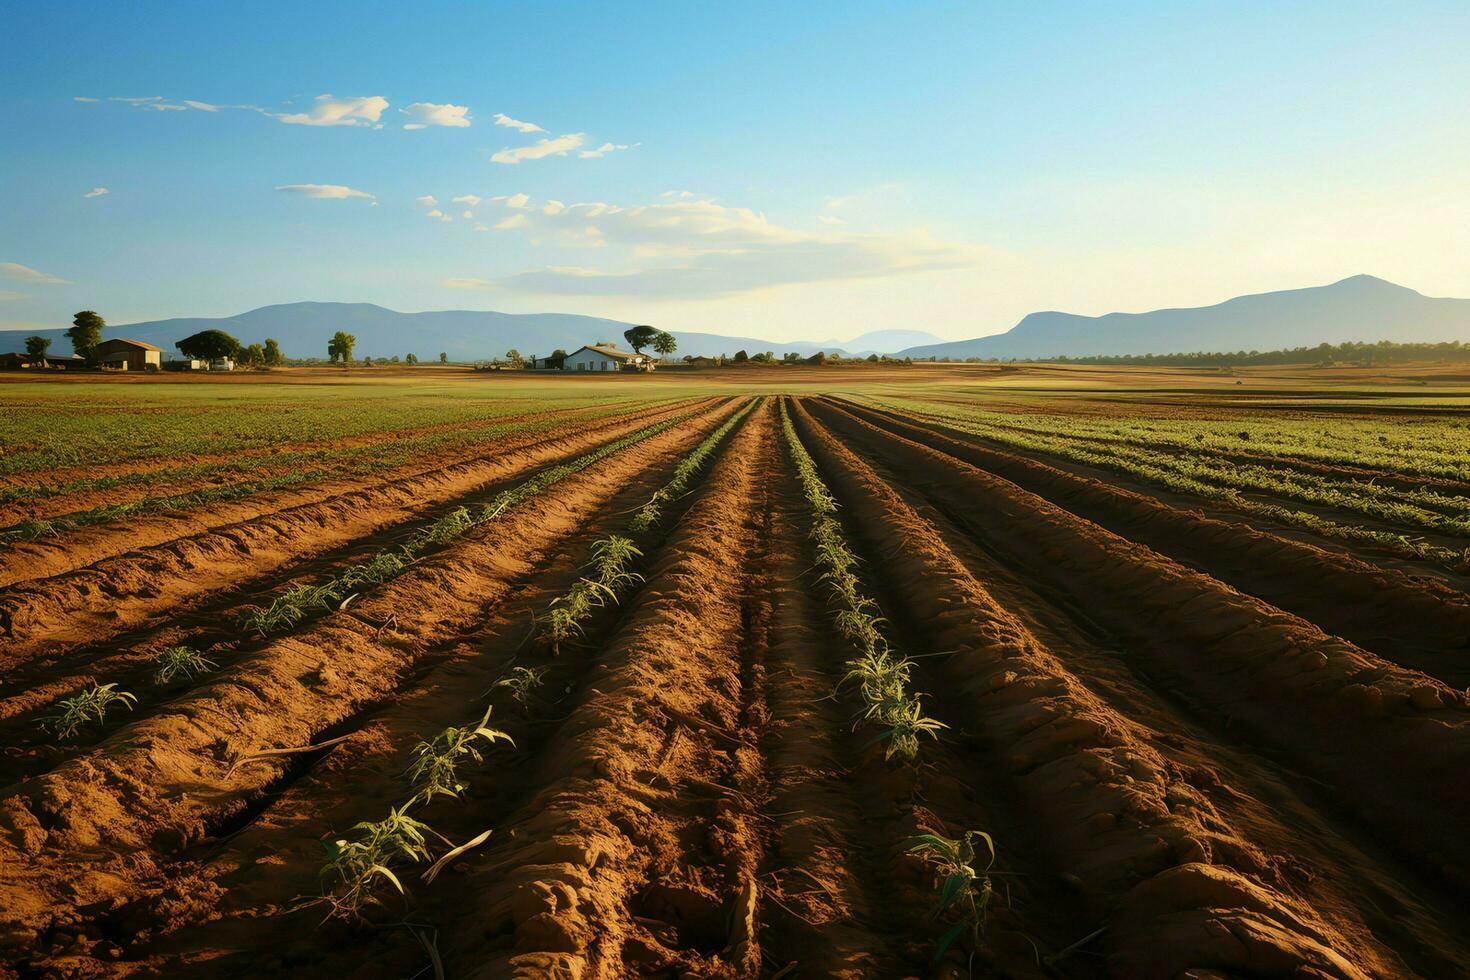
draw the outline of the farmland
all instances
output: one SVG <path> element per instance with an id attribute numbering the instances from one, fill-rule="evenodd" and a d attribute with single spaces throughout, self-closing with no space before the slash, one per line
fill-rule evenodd
<path id="1" fill-rule="evenodd" d="M 1198 371 L 920 365 L 909 368 L 758 368 L 608 380 L 321 372 L 216 382 L 0 382 L 0 959 L 25 976 L 894 977 L 1456 976 L 1470 970 L 1470 845 L 1461 829 L 1470 810 L 1470 384 L 1431 372 Z"/>

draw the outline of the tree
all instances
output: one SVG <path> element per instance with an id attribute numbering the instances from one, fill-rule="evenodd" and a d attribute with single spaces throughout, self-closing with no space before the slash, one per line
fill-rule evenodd
<path id="1" fill-rule="evenodd" d="M 664 331 L 659 331 L 652 344 L 654 350 L 663 357 L 673 353 L 677 350 L 677 343 L 675 338 L 671 333 Z"/>
<path id="2" fill-rule="evenodd" d="M 65 332 L 71 342 L 75 353 L 88 360 L 92 360 L 94 350 L 101 341 L 101 332 L 106 323 L 95 311 L 80 311 L 74 317 L 73 326 Z"/>
<path id="3" fill-rule="evenodd" d="M 45 357 L 52 342 L 50 339 L 42 337 L 38 335 L 34 335 L 27 338 L 25 342 L 27 353 L 34 356 Z"/>
<path id="4" fill-rule="evenodd" d="M 743 363 L 749 360 L 746 350 L 741 349 L 736 352 L 733 357 L 733 361 L 736 363 Z"/>
<path id="5" fill-rule="evenodd" d="M 545 368 L 558 370 L 564 367 L 566 358 L 570 355 L 563 349 L 557 348 L 553 353 L 544 359 Z"/>
<path id="6" fill-rule="evenodd" d="M 399 363 L 400 359 L 398 355 L 393 355 L 390 362 L 395 364 Z"/>
<path id="7" fill-rule="evenodd" d="M 524 368 L 525 364 L 524 358 L 517 349 L 512 348 L 506 353 L 505 358 L 510 368 L 518 370 Z"/>
<path id="8" fill-rule="evenodd" d="M 284 362 L 284 356 L 277 341 L 272 338 L 266 338 L 263 347 L 264 364 L 268 367 L 274 367 L 281 366 Z"/>
<path id="9" fill-rule="evenodd" d="M 222 358 L 238 358 L 241 348 L 239 341 L 231 335 L 221 330 L 212 329 L 199 332 L 180 341 L 176 345 L 180 351 L 188 357 L 211 361 Z"/>
<path id="10" fill-rule="evenodd" d="M 246 366 L 255 367 L 264 367 L 266 362 L 263 347 L 259 344 L 251 344 L 240 352 L 240 363 Z"/>
<path id="11" fill-rule="evenodd" d="M 351 363 L 353 350 L 356 342 L 355 336 L 344 331 L 337 331 L 330 340 L 328 346 L 328 354 L 332 363 L 340 362 L 345 366 Z"/>
<path id="12" fill-rule="evenodd" d="M 801 360 L 801 356 L 798 352 L 792 351 L 788 351 L 783 356 L 783 361 L 787 363 L 794 363 Z"/>
<path id="13" fill-rule="evenodd" d="M 447 352 L 441 352 L 439 355 L 439 362 L 442 364 L 448 364 L 448 357 Z"/>
<path id="14" fill-rule="evenodd" d="M 364 367 L 372 367 L 374 363 L 371 357 L 369 356 L 364 358 L 362 363 Z"/>
<path id="15" fill-rule="evenodd" d="M 414 353 L 410 353 L 405 356 L 405 363 L 411 365 L 415 365 L 418 363 L 418 359 Z"/>
<path id="16" fill-rule="evenodd" d="M 654 344 L 660 332 L 656 328 L 646 325 L 638 325 L 624 332 L 625 339 L 636 353 L 641 353 L 642 348 L 647 347 Z"/>

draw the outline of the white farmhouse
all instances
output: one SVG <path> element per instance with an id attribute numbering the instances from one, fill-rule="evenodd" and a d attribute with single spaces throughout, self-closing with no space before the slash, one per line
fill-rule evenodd
<path id="1" fill-rule="evenodd" d="M 567 356 L 562 369 L 566 371 L 577 371 L 610 372 L 624 370 L 653 371 L 653 360 L 647 356 L 640 353 L 627 352 L 608 347 L 592 345 L 582 347 Z"/>

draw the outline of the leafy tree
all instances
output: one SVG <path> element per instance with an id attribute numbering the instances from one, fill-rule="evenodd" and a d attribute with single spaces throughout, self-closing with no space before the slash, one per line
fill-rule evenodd
<path id="1" fill-rule="evenodd" d="M 654 350 L 663 357 L 673 353 L 677 350 L 677 343 L 675 338 L 671 333 L 664 331 L 659 331 L 652 344 Z"/>
<path id="2" fill-rule="evenodd" d="M 566 358 L 570 355 L 563 349 L 557 348 L 553 353 L 546 358 L 544 362 L 546 367 L 550 369 L 560 369 L 564 367 Z"/>
<path id="3" fill-rule="evenodd" d="M 661 332 L 652 326 L 640 325 L 631 328 L 623 333 L 626 340 L 636 353 L 640 353 L 643 348 L 654 344 Z"/>
<path id="4" fill-rule="evenodd" d="M 269 367 L 281 366 L 284 362 L 284 356 L 277 341 L 272 338 L 266 338 L 263 347 L 264 364 Z"/>
<path id="5" fill-rule="evenodd" d="M 743 349 L 736 351 L 733 357 L 733 361 L 736 363 L 743 363 L 748 361 L 748 357 L 747 352 Z"/>
<path id="6" fill-rule="evenodd" d="M 251 344 L 240 353 L 240 360 L 243 365 L 254 367 L 261 367 L 265 366 L 266 362 L 264 350 L 260 344 Z"/>
<path id="7" fill-rule="evenodd" d="M 364 367 L 372 367 L 374 363 L 371 357 L 369 356 L 364 358 L 362 363 Z"/>
<path id="8" fill-rule="evenodd" d="M 447 352 L 441 352 L 439 355 L 439 362 L 442 364 L 448 364 L 448 357 Z"/>
<path id="9" fill-rule="evenodd" d="M 398 355 L 393 355 L 391 358 L 391 363 L 397 364 L 400 360 Z"/>
<path id="10" fill-rule="evenodd" d="M 101 332 L 106 323 L 95 311 L 80 311 L 74 317 L 73 326 L 66 331 L 66 335 L 71 342 L 75 353 L 89 361 L 93 359 L 94 350 L 101 341 Z"/>
<path id="11" fill-rule="evenodd" d="M 513 348 L 506 353 L 505 358 L 509 367 L 513 369 L 522 369 L 526 365 L 523 357 L 518 350 Z"/>
<path id="12" fill-rule="evenodd" d="M 238 358 L 241 348 L 239 341 L 231 335 L 221 330 L 212 329 L 199 332 L 180 341 L 176 345 L 181 352 L 189 357 L 210 361 L 221 358 Z"/>
<path id="13" fill-rule="evenodd" d="M 879 356 L 875 353 L 869 355 L 866 360 L 871 363 L 879 363 Z"/>
<path id="14" fill-rule="evenodd" d="M 355 336 L 344 331 L 337 331 L 328 343 L 328 352 L 330 360 L 334 364 L 340 362 L 345 366 L 351 363 L 353 350 L 356 342 Z"/>
<path id="15" fill-rule="evenodd" d="M 783 355 L 783 361 L 787 363 L 794 363 L 801 360 L 801 356 L 798 352 L 790 351 Z"/>
<path id="16" fill-rule="evenodd" d="M 47 353 L 52 342 L 50 339 L 42 337 L 38 335 L 34 335 L 27 338 L 25 342 L 27 353 L 34 356 L 44 357 Z"/>
<path id="17" fill-rule="evenodd" d="M 405 356 L 405 363 L 411 365 L 415 365 L 418 363 L 418 359 L 414 353 L 410 353 Z"/>

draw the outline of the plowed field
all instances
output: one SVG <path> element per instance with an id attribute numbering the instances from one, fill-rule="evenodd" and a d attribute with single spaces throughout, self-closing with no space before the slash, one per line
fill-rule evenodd
<path id="1" fill-rule="evenodd" d="M 192 500 L 8 540 L 0 553 L 0 960 L 19 976 L 378 977 L 1452 977 L 1470 974 L 1470 604 L 1453 521 L 1470 488 L 1446 463 L 1436 474 L 1303 455 L 1234 443 L 1199 464 L 1222 480 L 1251 477 L 1261 455 L 1333 484 L 1338 496 L 1312 504 L 1298 490 L 1199 498 L 1035 435 L 1037 399 L 996 392 L 978 417 L 974 391 L 897 396 L 897 383 L 837 395 L 745 383 L 661 389 L 634 405 L 608 396 L 453 421 L 417 419 L 345 436 L 365 446 L 479 426 L 476 436 L 429 442 L 368 472 L 342 469 L 227 500 Z M 112 483 L 11 504 L 14 526 L 135 493 Z M 920 840 L 962 843 L 972 831 L 968 869 L 947 880 Z M 128 696 L 67 728 L 66 701 L 102 686 Z M 1355 537 L 1259 509 L 1268 504 L 1403 538 Z M 1269 428 L 1276 407 L 1209 409 L 1232 433 L 1243 413 Z M 165 680 L 160 655 L 182 647 L 197 658 Z M 133 451 L 107 466 L 134 474 L 162 466 Z M 322 444 L 293 434 L 290 451 L 326 459 Z M 195 478 L 182 472 L 159 482 L 170 493 Z M 235 460 L 225 445 L 194 462 Z"/>

